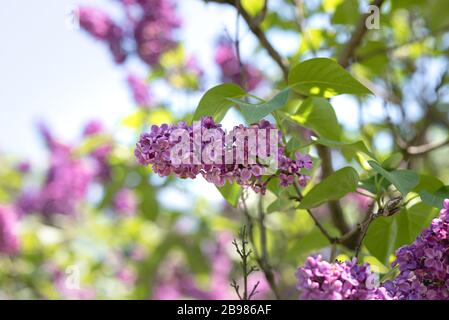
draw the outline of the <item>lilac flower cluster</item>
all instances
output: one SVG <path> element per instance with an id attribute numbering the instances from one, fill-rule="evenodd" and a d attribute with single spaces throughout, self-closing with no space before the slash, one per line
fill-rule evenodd
<path id="1" fill-rule="evenodd" d="M 127 56 L 127 54 L 123 47 L 124 37 L 124 32 L 122 28 L 113 21 L 107 13 L 97 8 L 85 7 L 80 7 L 78 10 L 80 27 L 85 30 L 95 38 L 106 43 L 108 46 L 113 56 L 116 63 L 120 64 L 124 62 Z"/>
<path id="2" fill-rule="evenodd" d="M 396 254 L 397 259 L 393 262 L 393 266 L 398 266 L 400 273 L 394 280 L 385 283 L 385 287 L 395 296 L 399 299 L 410 300 L 449 300 L 449 199 L 444 201 L 444 206 L 440 213 L 439 217 L 434 219 L 429 227 L 423 231 L 412 244 L 401 247 Z"/>
<path id="3" fill-rule="evenodd" d="M 51 215 L 57 213 L 68 215 L 75 214 L 78 202 L 84 199 L 93 176 L 90 167 L 81 159 L 74 157 L 71 147 L 57 142 L 45 127 L 42 127 L 42 132 L 50 150 L 50 165 L 46 175 L 45 181 L 39 190 L 26 192 L 19 197 L 17 204 L 22 213 L 40 212 L 45 215 Z"/>
<path id="4" fill-rule="evenodd" d="M 229 134 L 222 129 L 220 124 L 216 124 L 211 117 L 202 117 L 199 128 L 200 136 L 199 141 L 195 136 L 195 126 L 188 126 L 185 122 L 181 122 L 176 125 L 163 124 L 159 126 L 153 125 L 150 132 L 142 134 L 135 148 L 135 155 L 139 163 L 143 165 L 151 164 L 154 171 L 161 176 L 166 176 L 173 174 L 181 178 L 189 178 L 193 179 L 200 174 L 208 181 L 222 187 L 226 182 L 234 182 L 246 187 L 250 187 L 256 192 L 265 193 L 268 180 L 262 180 L 263 175 L 273 176 L 278 174 L 281 186 L 287 186 L 292 184 L 297 176 L 300 185 L 304 186 L 308 181 L 308 177 L 300 172 L 302 168 L 312 168 L 312 162 L 310 156 L 297 153 L 297 159 L 293 160 L 286 156 L 281 134 L 270 121 L 262 120 L 257 124 L 246 127 L 242 125 L 235 127 Z M 267 141 L 265 147 L 267 157 L 277 157 L 278 168 L 277 172 L 269 172 L 265 160 L 260 158 L 259 152 L 255 162 L 248 161 L 250 153 L 247 140 L 241 140 L 236 132 L 246 132 L 262 129 L 275 132 L 274 140 L 278 139 L 275 148 Z M 190 151 L 182 155 L 183 159 L 188 159 L 187 164 L 181 163 L 173 163 L 171 155 L 172 151 L 180 141 L 172 138 L 172 134 L 180 129 L 188 132 L 188 144 Z M 243 162 L 237 162 L 237 144 L 244 145 L 243 153 L 245 158 Z M 215 129 L 220 139 L 215 140 L 216 136 L 208 139 L 203 138 L 210 129 Z M 193 161 L 198 158 L 195 146 L 204 151 L 209 149 L 211 151 L 202 154 L 201 161 Z M 225 163 L 225 152 L 232 153 L 233 163 Z M 216 152 L 217 147 L 222 153 Z"/>
<path id="5" fill-rule="evenodd" d="M 358 265 L 355 258 L 351 261 L 330 263 L 322 260 L 322 257 L 319 255 L 315 257 L 308 257 L 305 265 L 297 269 L 296 276 L 298 280 L 297 288 L 300 292 L 300 299 L 309 300 L 391 300 L 392 298 L 384 287 L 377 287 L 375 283 L 375 275 L 371 272 L 368 264 Z"/>
<path id="6" fill-rule="evenodd" d="M 225 39 L 221 39 L 218 44 L 215 54 L 215 62 L 219 65 L 222 75 L 222 82 L 233 82 L 245 87 L 249 91 L 253 90 L 261 83 L 263 76 L 261 72 L 253 66 L 249 64 L 243 64 L 241 68 L 238 60 L 233 43 Z"/>
<path id="7" fill-rule="evenodd" d="M 137 52 L 141 59 L 149 65 L 154 65 L 158 63 L 161 55 L 165 52 L 173 48 L 176 44 L 173 38 L 173 31 L 180 26 L 180 21 L 175 12 L 175 8 L 169 0 L 137 0 L 142 13 L 142 16 L 136 24 L 134 30 L 134 36 L 137 46 Z"/>
<path id="8" fill-rule="evenodd" d="M 90 152 L 89 157 L 92 161 L 93 170 L 93 176 L 100 181 L 107 181 L 110 177 L 111 170 L 109 164 L 109 157 L 112 151 L 113 147 L 111 143 L 106 142 L 106 143 L 100 145 Z M 87 123 L 83 131 L 83 137 L 89 137 L 105 133 L 105 130 L 102 123 L 97 120 L 93 120 Z"/>
<path id="9" fill-rule="evenodd" d="M 142 107 L 147 108 L 150 106 L 151 102 L 151 95 L 148 87 L 144 80 L 137 76 L 133 74 L 129 74 L 127 78 L 127 83 L 130 88 L 133 95 L 134 100 L 137 105 Z"/>
<path id="10" fill-rule="evenodd" d="M 115 59 L 116 63 L 123 63 L 130 51 L 125 49 L 125 43 L 134 43 L 136 52 L 143 61 L 149 65 L 157 65 L 161 55 L 175 46 L 176 42 L 174 39 L 174 30 L 180 26 L 180 22 L 175 12 L 175 8 L 170 0 L 121 0 L 125 11 L 126 21 L 121 24 L 114 22 L 107 12 L 99 9 L 90 7 L 79 7 L 79 19 L 81 28 L 97 39 L 106 43 L 110 49 Z"/>
<path id="11" fill-rule="evenodd" d="M 19 238 L 17 234 L 17 221 L 18 217 L 16 212 L 14 208 L 8 206 L 4 206 L 0 205 L 0 253 L 11 254 L 17 253 L 20 247 L 20 243 Z"/>

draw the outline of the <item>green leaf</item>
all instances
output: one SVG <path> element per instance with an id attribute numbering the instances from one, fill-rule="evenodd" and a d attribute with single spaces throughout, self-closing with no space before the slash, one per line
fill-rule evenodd
<path id="1" fill-rule="evenodd" d="M 406 208 L 403 208 L 395 217 L 398 229 L 397 232 L 397 236 L 394 249 L 395 249 L 407 244 L 410 244 L 414 239 L 411 234 L 411 225 L 410 216 L 408 213 Z"/>
<path id="2" fill-rule="evenodd" d="M 262 103 L 258 104 L 252 104 L 242 100 L 233 98 L 229 98 L 227 99 L 235 104 L 239 105 L 241 112 L 245 119 L 250 125 L 257 122 L 277 109 L 285 105 L 287 101 L 290 89 L 284 89 L 271 99 L 267 102 Z"/>
<path id="3" fill-rule="evenodd" d="M 356 153 L 360 152 L 370 157 L 371 158 L 376 159 L 376 158 L 373 153 L 371 153 L 363 141 L 349 142 L 347 142 L 335 141 L 323 138 L 320 138 L 315 140 L 316 143 L 329 147 L 336 148 L 340 148 L 348 157 L 352 159 L 356 154 Z"/>
<path id="4" fill-rule="evenodd" d="M 356 191 L 359 179 L 358 173 L 351 167 L 345 167 L 335 172 L 313 187 L 304 197 L 300 204 L 299 208 L 304 209 L 308 209 L 316 207 L 327 201 L 340 199 L 348 193 Z"/>
<path id="5" fill-rule="evenodd" d="M 198 106 L 195 111 L 193 118 L 194 121 L 199 119 L 204 116 L 212 116 L 216 122 L 221 121 L 224 117 L 229 108 L 235 104 L 234 102 L 228 100 L 228 98 L 237 98 L 242 97 L 246 94 L 244 90 L 239 86 L 235 84 L 229 83 L 225 83 L 216 86 L 207 91 L 203 96 L 200 101 Z"/>
<path id="6" fill-rule="evenodd" d="M 437 216 L 439 209 L 433 207 L 426 204 L 422 202 L 418 202 L 409 208 L 407 208 L 407 213 L 410 224 L 410 238 L 413 240 L 421 233 L 423 229 L 429 226 L 433 218 Z"/>
<path id="7" fill-rule="evenodd" d="M 318 97 L 310 97 L 301 104 L 295 115 L 291 116 L 294 120 L 303 126 L 312 130 L 322 137 L 334 140 L 340 140 L 342 129 L 338 122 L 335 112 L 331 104 L 326 99 Z"/>
<path id="8" fill-rule="evenodd" d="M 359 9 L 359 4 L 357 0 L 345 0 L 337 7 L 333 16 L 331 20 L 332 24 L 346 24 L 353 25 L 358 22 L 360 18 Z"/>
<path id="9" fill-rule="evenodd" d="M 401 153 L 397 152 L 398 153 L 395 153 L 390 156 L 382 162 L 382 167 L 386 168 L 387 169 L 396 169 L 399 165 L 403 159 L 403 155 Z"/>
<path id="10" fill-rule="evenodd" d="M 241 3 L 242 7 L 252 16 L 255 16 L 263 9 L 264 5 L 264 0 L 242 0 Z"/>
<path id="11" fill-rule="evenodd" d="M 224 186 L 220 187 L 216 187 L 228 203 L 234 207 L 236 207 L 240 196 L 241 191 L 241 187 L 235 182 L 231 183 L 233 184 L 227 182 Z"/>
<path id="12" fill-rule="evenodd" d="M 397 170 L 389 172 L 380 166 L 377 162 L 371 160 L 367 162 L 374 170 L 376 172 L 382 176 L 395 186 L 402 195 L 405 196 L 419 183 L 419 176 L 411 170 Z"/>
<path id="13" fill-rule="evenodd" d="M 433 193 L 430 192 L 426 190 L 422 190 L 419 194 L 423 202 L 431 206 L 441 209 L 443 206 L 443 202 L 444 200 L 449 198 L 449 186 L 443 186 Z"/>
<path id="14" fill-rule="evenodd" d="M 295 260 L 299 257 L 309 255 L 312 251 L 316 251 L 329 245 L 328 239 L 323 235 L 321 231 L 316 228 L 304 236 L 298 239 L 295 239 L 295 241 L 289 245 L 288 252 L 286 256 L 291 257 Z"/>
<path id="15" fill-rule="evenodd" d="M 307 96 L 313 96 L 330 97 L 341 94 L 351 94 L 360 95 L 369 94 L 372 92 L 364 86 L 336 62 L 327 58 L 314 58 L 295 65 L 290 72 L 288 78 L 289 85 L 296 91 Z"/>
<path id="16" fill-rule="evenodd" d="M 365 237 L 364 244 L 371 254 L 384 264 L 388 264 L 390 255 L 393 253 L 395 246 L 397 236 L 397 232 L 398 228 L 396 219 L 393 217 L 379 217 L 378 219 L 374 220 L 371 224 Z"/>

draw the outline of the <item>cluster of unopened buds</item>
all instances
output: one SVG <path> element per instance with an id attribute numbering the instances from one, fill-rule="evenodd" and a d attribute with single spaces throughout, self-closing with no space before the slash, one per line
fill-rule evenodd
<path id="1" fill-rule="evenodd" d="M 240 185 L 250 187 L 256 192 L 264 194 L 269 180 L 278 176 L 281 186 L 288 186 L 298 180 L 299 185 L 305 186 L 309 178 L 300 171 L 304 168 L 309 170 L 312 166 L 312 159 L 307 155 L 296 154 L 296 160 L 291 159 L 286 155 L 281 133 L 269 121 L 263 120 L 256 124 L 246 127 L 242 125 L 234 127 L 230 132 L 226 131 L 210 117 L 205 117 L 191 126 L 184 122 L 173 125 L 163 124 L 159 126 L 153 125 L 150 131 L 142 134 L 136 146 L 135 155 L 141 165 L 152 165 L 153 171 L 162 176 L 173 174 L 181 178 L 189 178 L 193 179 L 200 174 L 208 181 L 218 186 L 222 186 L 227 182 L 231 183 L 235 182 Z"/>

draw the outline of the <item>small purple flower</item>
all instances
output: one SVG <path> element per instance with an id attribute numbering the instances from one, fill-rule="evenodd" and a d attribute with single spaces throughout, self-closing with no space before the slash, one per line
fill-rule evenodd
<path id="1" fill-rule="evenodd" d="M 313 164 L 312 160 L 310 156 L 306 154 L 307 155 L 303 155 L 299 152 L 296 152 L 295 157 L 296 155 L 297 163 L 297 164 L 300 168 L 311 169 L 313 168 Z"/>

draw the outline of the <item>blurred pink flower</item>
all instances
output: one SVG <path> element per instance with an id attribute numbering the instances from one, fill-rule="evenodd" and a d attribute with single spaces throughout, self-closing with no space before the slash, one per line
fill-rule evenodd
<path id="1" fill-rule="evenodd" d="M 0 252 L 7 254 L 14 254 L 18 252 L 20 248 L 20 241 L 17 232 L 17 220 L 18 218 L 16 210 L 12 207 L 0 205 Z"/>

